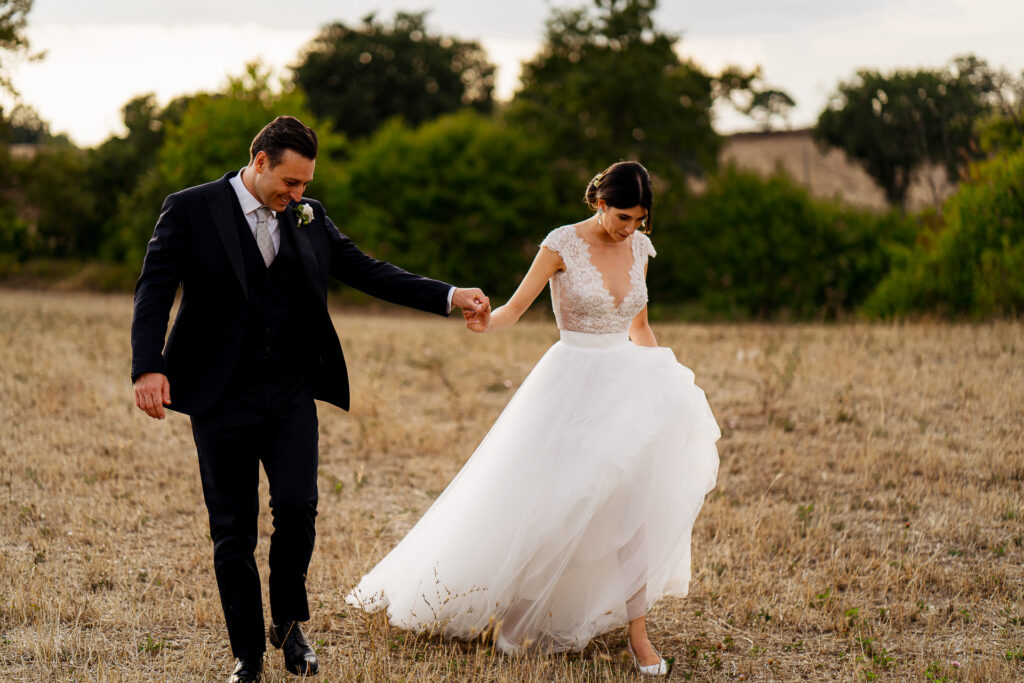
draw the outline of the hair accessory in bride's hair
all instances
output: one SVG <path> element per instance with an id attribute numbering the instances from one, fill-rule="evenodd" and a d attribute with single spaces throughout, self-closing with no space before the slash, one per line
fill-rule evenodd
<path id="1" fill-rule="evenodd" d="M 604 171 L 595 175 L 591 182 L 595 187 L 599 187 L 601 181 L 604 175 Z"/>

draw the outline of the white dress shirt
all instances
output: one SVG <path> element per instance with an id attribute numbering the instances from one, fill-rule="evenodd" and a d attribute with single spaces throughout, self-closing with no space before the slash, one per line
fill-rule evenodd
<path id="1" fill-rule="evenodd" d="M 256 210 L 262 206 L 260 202 L 244 185 L 241 174 L 249 167 L 244 167 L 233 177 L 229 181 L 237 196 L 243 213 L 253 235 L 255 237 L 257 222 Z M 268 230 L 271 237 L 275 255 L 280 252 L 280 230 L 276 212 L 272 211 L 268 223 Z"/>
<path id="2" fill-rule="evenodd" d="M 245 166 L 235 175 L 229 181 L 238 198 L 244 216 L 255 238 L 257 223 L 256 210 L 262 206 L 260 202 L 245 186 L 242 180 L 242 174 L 249 166 Z M 268 229 L 271 237 L 275 255 L 279 253 L 281 236 L 276 212 L 271 210 L 271 215 L 268 221 Z M 453 308 L 452 302 L 456 287 L 452 286 L 448 293 L 447 302 L 447 310 L 450 314 Z"/>

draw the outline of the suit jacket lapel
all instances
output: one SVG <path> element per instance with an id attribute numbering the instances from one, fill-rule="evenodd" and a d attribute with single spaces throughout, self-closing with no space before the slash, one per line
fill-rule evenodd
<path id="1" fill-rule="evenodd" d="M 243 290 L 247 297 L 247 285 L 242 254 L 235 217 L 235 206 L 236 198 L 228 180 L 232 174 L 226 174 L 222 180 L 222 187 L 220 192 L 208 198 L 208 203 L 212 216 L 214 225 L 224 245 L 229 260 Z"/>
<path id="2" fill-rule="evenodd" d="M 279 227 L 282 231 L 282 239 L 286 233 L 292 236 L 299 255 L 299 261 L 306 276 L 307 281 L 322 303 L 326 305 L 326 291 L 318 285 L 319 280 L 318 276 L 319 270 L 318 263 L 309 238 L 308 226 L 298 227 L 295 209 L 296 204 L 292 201 L 285 210 L 277 214 Z"/>

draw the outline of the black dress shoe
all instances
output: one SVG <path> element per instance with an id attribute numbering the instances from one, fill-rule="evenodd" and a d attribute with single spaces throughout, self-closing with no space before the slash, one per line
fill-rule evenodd
<path id="1" fill-rule="evenodd" d="M 237 659 L 231 675 L 229 679 L 229 683 L 258 683 L 261 677 L 263 659 L 261 655 L 260 657 L 242 657 Z"/>
<path id="2" fill-rule="evenodd" d="M 319 667 L 319 662 L 317 656 L 300 629 L 298 622 L 292 621 L 279 625 L 271 625 L 269 629 L 269 642 L 276 648 L 282 649 L 287 671 L 297 675 L 306 675 L 317 674 Z"/>

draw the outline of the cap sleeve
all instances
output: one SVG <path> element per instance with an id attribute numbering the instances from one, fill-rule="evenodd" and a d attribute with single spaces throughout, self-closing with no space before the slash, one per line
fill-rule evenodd
<path id="1" fill-rule="evenodd" d="M 551 231 L 542 241 L 540 247 L 546 247 L 560 255 L 564 252 L 566 233 L 564 225 Z"/>
<path id="2" fill-rule="evenodd" d="M 654 247 L 652 242 L 647 234 L 637 232 L 637 236 L 640 238 L 641 246 L 641 253 L 645 256 L 653 258 L 657 255 L 656 249 Z"/>

